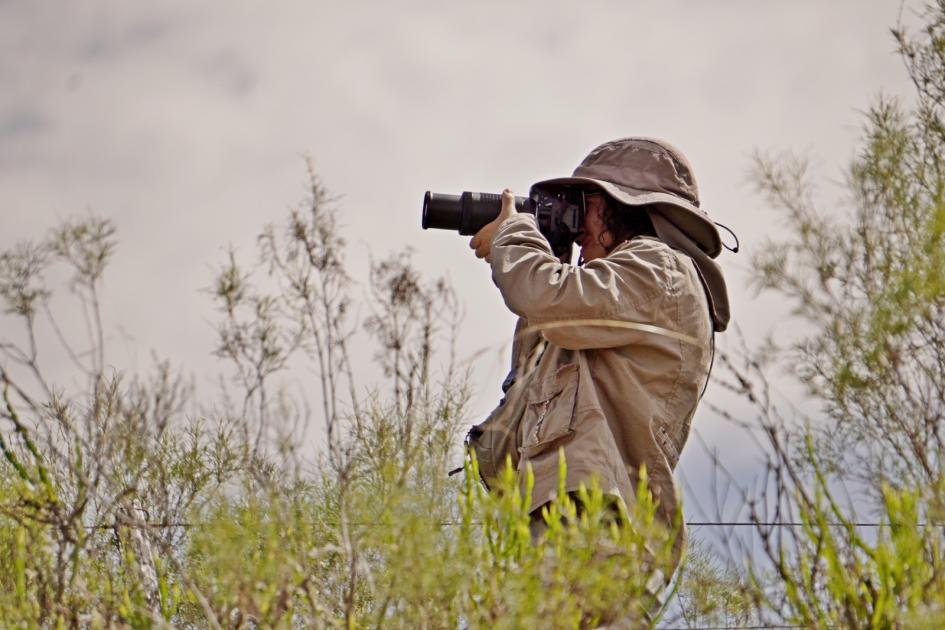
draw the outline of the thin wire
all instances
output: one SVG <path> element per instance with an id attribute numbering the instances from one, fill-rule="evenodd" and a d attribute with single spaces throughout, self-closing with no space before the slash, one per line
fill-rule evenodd
<path id="1" fill-rule="evenodd" d="M 767 527 L 796 527 L 805 526 L 806 524 L 802 522 L 719 522 L 691 521 L 686 523 L 687 526 L 698 527 L 721 526 L 730 527 L 748 526 Z M 830 522 L 825 524 L 830 527 L 880 527 L 889 526 L 889 523 L 852 523 Z M 915 523 L 914 525 L 918 527 L 945 527 L 945 523 Z"/>
<path id="2" fill-rule="evenodd" d="M 695 521 L 686 522 L 686 526 L 691 527 L 800 527 L 806 524 L 799 522 L 777 522 L 765 523 L 743 522 L 710 522 Z M 888 526 L 888 523 L 838 523 L 832 522 L 825 524 L 829 527 L 850 527 L 875 528 Z M 352 525 L 374 527 L 387 526 L 381 523 L 360 521 L 349 523 Z M 442 527 L 450 527 L 462 525 L 457 521 L 441 521 L 437 524 Z M 917 527 L 945 527 L 945 523 L 916 523 Z M 482 525 L 483 521 L 469 521 L 473 525 Z M 152 527 L 159 527 L 153 524 Z"/>
<path id="3" fill-rule="evenodd" d="M 689 527 L 800 527 L 808 525 L 802 522 L 752 522 L 736 521 L 724 522 L 696 521 L 688 521 L 684 523 Z M 148 523 L 121 522 L 114 524 L 103 524 L 88 526 L 84 528 L 88 530 L 107 529 L 112 529 L 116 527 L 142 527 L 159 529 L 179 527 L 184 528 L 194 527 L 192 523 L 183 522 L 167 523 L 160 522 Z M 854 523 L 828 522 L 827 527 L 852 527 L 872 528 L 889 526 L 889 523 Z M 930 522 L 932 523 L 914 523 L 916 527 L 945 527 L 945 523 Z M 364 522 L 358 521 L 350 524 L 361 526 L 384 526 L 384 524 L 375 522 Z M 459 521 L 441 521 L 437 524 L 444 527 L 457 526 L 463 524 Z M 483 521 L 470 521 L 470 524 L 481 525 Z"/>
<path id="4" fill-rule="evenodd" d="M 684 627 L 665 629 L 659 629 L 662 630 L 768 630 L 779 629 L 783 630 L 794 629 L 800 630 L 809 628 L 809 626 L 791 625 L 777 625 L 775 626 L 725 626 L 703 627 Z M 832 628 L 837 626 L 827 626 L 825 627 Z"/>

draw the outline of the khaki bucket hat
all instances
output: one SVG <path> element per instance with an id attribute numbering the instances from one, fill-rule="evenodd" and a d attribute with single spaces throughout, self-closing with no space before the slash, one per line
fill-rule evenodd
<path id="1" fill-rule="evenodd" d="M 707 255 L 714 258 L 721 252 L 721 240 L 716 226 L 700 208 L 698 189 L 690 164 L 680 151 L 667 142 L 659 139 L 643 137 L 629 137 L 604 143 L 594 149 L 574 171 L 572 177 L 551 179 L 536 183 L 533 187 L 549 185 L 573 185 L 599 188 L 618 202 L 631 206 L 650 205 L 693 241 Z"/>

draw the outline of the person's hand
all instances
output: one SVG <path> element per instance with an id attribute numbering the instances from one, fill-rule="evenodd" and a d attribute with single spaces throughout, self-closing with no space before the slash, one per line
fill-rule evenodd
<path id="1" fill-rule="evenodd" d="M 491 256 L 492 244 L 497 230 L 500 224 L 513 215 L 517 214 L 514 195 L 510 189 L 505 189 L 502 193 L 502 203 L 500 213 L 494 220 L 483 227 L 476 234 L 470 241 L 470 247 L 475 250 L 475 254 L 478 258 L 487 260 L 485 261 L 491 264 Z"/>

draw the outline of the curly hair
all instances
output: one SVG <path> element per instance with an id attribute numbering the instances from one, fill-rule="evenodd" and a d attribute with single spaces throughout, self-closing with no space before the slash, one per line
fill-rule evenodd
<path id="1" fill-rule="evenodd" d="M 619 202 L 605 194 L 601 194 L 603 202 L 601 209 L 601 218 L 606 230 L 601 235 L 602 240 L 605 233 L 610 233 L 613 238 L 613 244 L 607 251 L 611 251 L 620 244 L 637 236 L 650 236 L 655 237 L 656 233 L 653 225 L 646 210 L 647 206 L 630 206 Z"/>

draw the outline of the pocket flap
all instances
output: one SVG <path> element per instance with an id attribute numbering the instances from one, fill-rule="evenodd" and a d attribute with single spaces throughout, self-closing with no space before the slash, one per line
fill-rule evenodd
<path id="1" fill-rule="evenodd" d="M 572 363 L 562 366 L 552 375 L 547 377 L 542 381 L 529 402 L 543 402 L 552 399 L 563 391 L 569 384 L 575 380 L 578 366 Z"/>
<path id="2" fill-rule="evenodd" d="M 556 445 L 574 434 L 573 426 L 576 395 L 578 384 L 578 365 L 568 364 L 558 368 L 555 373 L 532 385 L 522 423 L 523 437 L 520 452 L 526 457 L 533 457 Z"/>

